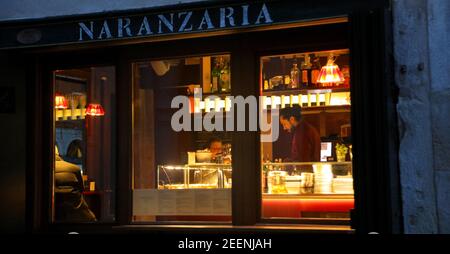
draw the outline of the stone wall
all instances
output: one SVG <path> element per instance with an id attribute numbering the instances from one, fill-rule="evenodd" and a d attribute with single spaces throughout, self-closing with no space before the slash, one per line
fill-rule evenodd
<path id="1" fill-rule="evenodd" d="M 450 24 L 450 1 L 446 0 L 392 0 L 395 69 L 396 73 L 395 81 L 399 89 L 399 102 L 397 108 L 398 112 L 400 140 L 400 149 L 399 153 L 403 206 L 404 225 L 405 233 L 450 233 L 450 77 L 450 69 L 448 62 L 450 58 L 449 42 Z"/>

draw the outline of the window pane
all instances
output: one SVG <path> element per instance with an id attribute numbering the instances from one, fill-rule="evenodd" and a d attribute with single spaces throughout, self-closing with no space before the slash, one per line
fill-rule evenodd
<path id="1" fill-rule="evenodd" d="M 133 196 L 133 220 L 150 222 L 165 221 L 231 221 L 231 135 L 219 128 L 209 129 L 200 123 L 200 129 L 195 128 L 194 116 L 202 118 L 214 113 L 213 122 L 225 124 L 225 99 L 231 89 L 230 55 L 215 55 L 184 58 L 146 61 L 134 64 L 133 125 L 133 165 L 134 173 Z M 184 112 L 184 116 L 181 121 L 176 116 Z M 181 102 L 174 102 L 178 97 Z"/>
<path id="2" fill-rule="evenodd" d="M 353 207 L 353 193 L 350 96 L 349 50 L 334 50 L 332 51 L 295 53 L 282 55 L 265 56 L 260 59 L 261 66 L 260 83 L 263 99 L 263 112 L 271 122 L 272 131 L 262 134 L 273 138 L 269 141 L 261 139 L 262 189 L 262 218 L 349 218 L 349 212 Z"/>
<path id="3" fill-rule="evenodd" d="M 54 89 L 55 93 L 54 112 L 54 132 L 55 154 L 53 218 L 55 222 L 110 222 L 115 220 L 115 158 L 115 150 L 115 67 L 94 67 L 81 69 L 59 70 L 54 72 Z"/>

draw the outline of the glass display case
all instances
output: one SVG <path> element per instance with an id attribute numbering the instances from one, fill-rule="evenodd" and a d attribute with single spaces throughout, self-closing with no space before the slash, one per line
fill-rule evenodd
<path id="1" fill-rule="evenodd" d="M 210 189 L 231 188 L 232 180 L 232 171 L 231 164 L 197 163 L 199 164 L 187 165 L 158 165 L 157 178 L 158 189 Z"/>
<path id="2" fill-rule="evenodd" d="M 263 194 L 293 194 L 297 195 L 308 194 L 353 194 L 352 162 L 347 162 L 318 162 L 298 163 L 294 162 L 278 163 L 273 163 L 269 162 L 263 163 Z"/>
<path id="3" fill-rule="evenodd" d="M 328 219 L 348 219 L 350 215 L 350 210 L 354 208 L 352 166 L 352 161 L 347 161 L 343 162 L 319 162 L 297 163 L 263 163 L 263 184 L 262 207 L 262 217 L 274 219 L 280 218 L 307 219 L 327 218 Z"/>

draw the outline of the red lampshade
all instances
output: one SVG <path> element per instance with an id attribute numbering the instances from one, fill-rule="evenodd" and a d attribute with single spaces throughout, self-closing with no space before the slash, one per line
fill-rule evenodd
<path id="1" fill-rule="evenodd" d="M 328 59 L 327 65 L 326 65 L 322 67 L 317 79 L 317 83 L 339 83 L 344 81 L 345 80 L 342 72 L 340 71 L 339 66 L 334 63 L 335 59 L 331 55 Z"/>
<path id="2" fill-rule="evenodd" d="M 100 104 L 96 103 L 90 103 L 86 109 L 86 115 L 95 116 L 102 116 L 106 113 L 105 112 L 103 108 Z"/>
<path id="3" fill-rule="evenodd" d="M 68 107 L 68 100 L 62 95 L 58 93 L 56 93 L 55 96 L 55 108 L 58 109 L 67 109 Z"/>

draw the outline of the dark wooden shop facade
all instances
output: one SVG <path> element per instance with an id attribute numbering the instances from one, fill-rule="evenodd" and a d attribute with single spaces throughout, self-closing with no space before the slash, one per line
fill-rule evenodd
<path id="1" fill-rule="evenodd" d="M 1 47 L 24 60 L 27 71 L 27 113 L 29 121 L 27 133 L 27 149 L 26 218 L 27 230 L 31 232 L 64 231 L 90 231 L 107 232 L 132 230 L 132 100 L 132 63 L 144 59 L 156 59 L 228 52 L 232 55 L 231 70 L 233 74 L 232 95 L 259 95 L 258 82 L 258 57 L 267 54 L 282 54 L 289 50 L 314 51 L 338 48 L 350 48 L 351 90 L 352 103 L 351 107 L 355 201 L 355 207 L 351 215 L 351 227 L 361 233 L 371 232 L 394 233 L 402 232 L 402 222 L 397 159 L 398 149 L 395 105 L 396 93 L 393 75 L 390 1 L 317 0 L 313 1 L 208 1 L 192 4 L 129 12 L 124 11 L 112 13 L 52 19 L 5 23 L 2 29 L 3 36 Z M 52 71 L 56 70 L 106 65 L 115 66 L 117 95 L 116 222 L 109 224 L 51 224 L 50 213 L 53 159 L 52 148 L 53 124 L 52 97 Z M 259 137 L 258 132 L 233 132 L 233 145 L 232 226 L 262 226 L 272 223 L 261 219 L 261 195 L 260 170 Z M 164 27 L 165 31 L 158 31 L 158 27 L 150 27 L 153 31 L 140 31 L 142 17 L 147 16 L 150 23 L 155 14 L 174 14 L 180 21 L 173 27 Z M 235 17 L 233 25 L 227 21 L 222 25 L 218 14 L 221 7 L 233 7 Z M 130 21 L 129 30 L 124 29 L 122 34 L 116 33 L 119 22 Z M 211 23 L 200 27 L 205 8 L 209 11 Z M 147 230 L 170 230 L 160 225 L 153 226 Z M 111 27 L 109 33 L 101 28 L 106 20 Z M 80 21 L 87 28 L 92 28 L 93 35 L 80 28 Z M 267 8 L 271 18 L 264 17 L 263 5 Z M 182 24 L 191 10 L 192 15 L 188 23 Z M 210 230 L 214 231 L 214 225 L 209 225 Z"/>

